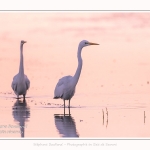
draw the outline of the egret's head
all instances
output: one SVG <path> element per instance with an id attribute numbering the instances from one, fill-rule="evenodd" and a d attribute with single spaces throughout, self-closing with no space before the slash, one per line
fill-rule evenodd
<path id="1" fill-rule="evenodd" d="M 21 45 L 22 45 L 27 42 L 23 40 L 21 40 Z"/>
<path id="2" fill-rule="evenodd" d="M 94 45 L 98 45 L 100 44 L 90 42 L 86 40 L 82 40 L 79 44 L 80 47 L 82 48 L 86 46 Z"/>

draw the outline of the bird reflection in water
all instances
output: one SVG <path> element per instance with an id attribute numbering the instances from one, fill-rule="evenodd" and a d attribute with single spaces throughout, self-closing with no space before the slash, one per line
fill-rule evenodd
<path id="1" fill-rule="evenodd" d="M 106 129 L 108 125 L 108 109 L 106 107 L 106 116 L 107 116 L 106 120 L 107 118 L 106 123 Z M 103 109 L 102 108 L 103 120 L 103 126 L 104 124 L 104 119 L 105 121 L 104 117 L 105 119 L 104 115 L 105 117 L 104 113 L 105 114 Z"/>
<path id="2" fill-rule="evenodd" d="M 19 101 L 17 98 L 17 100 L 14 104 L 12 111 L 12 114 L 15 120 L 15 121 L 19 122 L 21 137 L 24 137 L 25 129 L 27 127 L 25 123 L 25 122 L 29 120 L 28 119 L 30 116 L 30 110 L 28 106 L 26 101 Z"/>
<path id="3" fill-rule="evenodd" d="M 79 137 L 79 134 L 77 133 L 76 126 L 75 122 L 73 118 L 70 114 L 54 114 L 55 124 L 56 127 L 59 133 L 62 137 Z"/>

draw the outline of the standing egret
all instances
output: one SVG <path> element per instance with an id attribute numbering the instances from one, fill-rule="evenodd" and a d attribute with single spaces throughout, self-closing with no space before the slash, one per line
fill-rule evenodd
<path id="1" fill-rule="evenodd" d="M 73 97 L 75 93 L 75 89 L 79 79 L 82 67 L 82 61 L 81 52 L 83 47 L 91 45 L 98 45 L 100 44 L 88 42 L 87 40 L 83 40 L 79 43 L 77 55 L 78 61 L 78 66 L 76 71 L 73 77 L 71 76 L 65 76 L 60 79 L 59 80 L 55 88 L 54 95 L 54 99 L 58 99 L 60 98 L 64 100 L 64 114 L 65 112 L 65 100 L 69 100 L 69 112 L 70 110 L 70 101 L 72 97 Z"/>
<path id="2" fill-rule="evenodd" d="M 30 86 L 30 82 L 28 78 L 24 73 L 24 69 L 23 58 L 23 47 L 24 43 L 25 43 L 27 42 L 22 40 L 20 44 L 20 60 L 19 73 L 13 77 L 13 80 L 11 86 L 14 92 L 17 96 L 18 99 L 19 97 L 19 95 L 23 95 L 24 101 L 25 99 L 26 93 Z"/>

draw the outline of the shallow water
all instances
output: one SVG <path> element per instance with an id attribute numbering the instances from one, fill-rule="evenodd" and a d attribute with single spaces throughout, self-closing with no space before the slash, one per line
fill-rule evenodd
<path id="1" fill-rule="evenodd" d="M 22 102 L 22 98 L 19 103 L 19 101 L 13 98 L 1 99 L 0 111 L 1 125 L 1 137 L 98 137 L 102 138 L 109 137 L 125 137 L 123 138 L 132 137 L 149 137 L 149 127 L 150 123 L 149 118 L 150 111 L 149 106 L 149 100 L 143 99 L 141 104 L 136 98 L 141 96 L 136 96 L 132 95 L 123 95 L 127 98 L 123 100 L 118 95 L 108 96 L 111 97 L 113 102 L 109 103 L 110 99 L 105 101 L 106 96 L 100 96 L 103 97 L 103 103 L 101 99 L 99 104 L 95 104 L 84 105 L 83 101 L 79 106 L 76 102 L 82 101 L 80 99 L 76 99 L 72 100 L 72 106 L 70 109 L 70 117 L 68 108 L 66 107 L 66 113 L 64 116 L 63 105 L 61 101 L 56 102 L 49 97 L 37 98 L 27 98 L 25 103 Z M 91 98 L 87 98 L 87 100 L 92 101 L 92 96 Z M 5 106 L 2 104 L 5 99 Z M 85 100 L 85 97 L 81 97 L 81 99 Z M 2 125 L 6 125 L 8 127 L 2 127 Z M 118 99 L 118 103 L 117 103 L 116 99 Z M 131 102 L 127 102 L 128 99 Z M 131 100 L 131 96 L 133 100 Z M 19 128 L 21 125 L 21 129 Z"/>
<path id="2" fill-rule="evenodd" d="M 1 25 L 0 32 L 0 66 L 1 70 L 0 75 L 1 82 L 0 87 L 0 138 L 9 137 L 62 137 L 89 137 L 106 138 L 121 137 L 125 138 L 132 137 L 150 137 L 150 87 L 149 83 L 150 79 L 150 53 L 149 48 L 150 28 L 150 13 L 56 13 L 52 13 L 0 13 L 0 21 Z M 54 101 L 53 94 L 55 86 L 59 78 L 66 75 L 74 75 L 77 65 L 77 60 L 76 55 L 78 42 L 83 39 L 86 39 L 92 42 L 100 43 L 100 46 L 87 47 L 82 51 L 83 63 L 82 72 L 77 86 L 76 93 L 71 101 L 70 116 L 66 105 L 66 115 L 63 114 L 63 101 L 59 99 Z M 31 82 L 31 86 L 27 94 L 26 103 L 23 103 L 21 98 L 18 102 L 11 88 L 12 77 L 18 72 L 19 64 L 19 42 L 23 39 L 28 41 L 24 46 L 24 64 L 25 72 Z"/>

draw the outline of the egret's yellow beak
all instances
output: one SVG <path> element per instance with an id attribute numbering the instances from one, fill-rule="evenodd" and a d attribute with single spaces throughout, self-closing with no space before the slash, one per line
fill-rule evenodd
<path id="1" fill-rule="evenodd" d="M 24 41 L 24 43 L 27 43 L 27 41 Z"/>
<path id="2" fill-rule="evenodd" d="M 100 44 L 90 42 L 87 44 L 92 45 L 98 45 Z"/>

